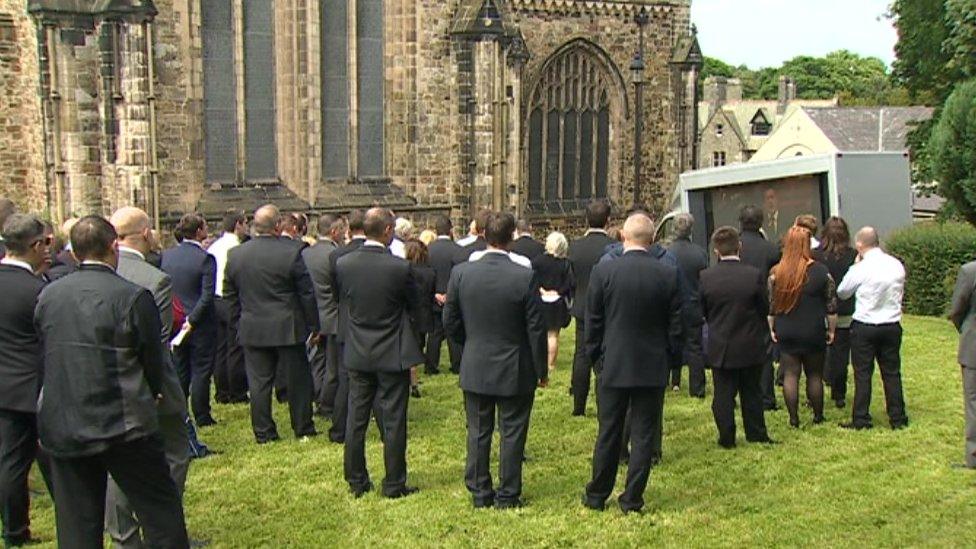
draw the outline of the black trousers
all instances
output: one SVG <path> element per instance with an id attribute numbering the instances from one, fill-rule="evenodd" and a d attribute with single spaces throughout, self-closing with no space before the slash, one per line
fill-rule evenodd
<path id="1" fill-rule="evenodd" d="M 467 427 L 467 453 L 465 475 L 465 482 L 476 506 L 491 505 L 495 499 L 502 503 L 512 503 L 518 501 L 522 492 L 522 467 L 530 417 L 535 393 L 505 397 L 485 395 L 471 392 L 464 392 Z M 500 436 L 499 477 L 498 491 L 494 490 L 490 469 L 491 444 L 494 430 L 496 413 L 498 418 L 498 428 Z"/>
<path id="2" fill-rule="evenodd" d="M 625 419 L 630 409 L 630 440 L 631 446 L 625 488 L 618 501 L 621 508 L 628 511 L 641 509 L 644 505 L 643 495 L 649 478 L 655 437 L 660 423 L 665 391 L 664 387 L 619 389 L 599 386 L 598 413 L 599 428 L 592 461 L 593 470 L 592 479 L 586 487 L 586 504 L 601 508 L 612 492 L 620 459 L 619 450 L 623 444 Z"/>
<path id="3" fill-rule="evenodd" d="M 345 441 L 349 410 L 349 372 L 345 367 L 343 359 L 343 344 L 337 342 L 337 368 L 336 389 L 332 412 L 332 424 L 329 430 L 329 437 L 331 441 L 341 443 Z M 379 433 L 380 439 L 384 439 L 384 432 L 378 394 L 373 403 L 373 413 Z"/>
<path id="4" fill-rule="evenodd" d="M 776 373 L 774 365 L 774 345 L 769 338 L 766 344 L 765 354 L 763 360 L 759 382 L 760 383 L 761 399 L 764 408 L 773 408 L 777 406 L 775 391 L 775 383 Z"/>
<path id="5" fill-rule="evenodd" d="M 586 354 L 584 346 L 585 340 L 585 321 L 581 318 L 575 317 L 575 347 L 571 381 L 571 389 L 573 396 L 573 413 L 580 416 L 585 412 L 586 404 L 590 389 L 591 373 L 596 367 Z M 598 392 L 599 384 L 599 376 L 596 376 L 594 393 Z"/>
<path id="6" fill-rule="evenodd" d="M 768 434 L 765 423 L 762 396 L 760 388 L 760 380 L 764 365 L 741 369 L 712 369 L 714 392 L 712 406 L 713 415 L 719 435 L 719 444 L 734 445 L 736 437 L 736 429 L 734 411 L 736 395 L 740 400 L 743 425 L 747 441 L 756 442 L 768 439 Z"/>
<path id="7" fill-rule="evenodd" d="M 198 423 L 211 417 L 210 392 L 213 371 L 216 334 L 215 326 L 202 324 L 193 329 L 180 346 L 175 348 L 174 357 L 180 379 L 184 392 L 188 397 L 190 408 L 195 419 Z"/>
<path id="8" fill-rule="evenodd" d="M 338 389 L 338 346 L 335 335 L 326 335 L 319 346 L 313 349 L 311 359 L 311 365 L 314 394 L 314 401 L 318 409 L 330 416 L 333 410 Z"/>
<path id="9" fill-rule="evenodd" d="M 429 373 L 438 371 L 442 344 L 446 338 L 449 354 L 450 366 L 451 372 L 458 373 L 460 369 L 461 353 L 461 347 L 454 341 L 446 337 L 442 321 L 442 317 L 440 313 L 435 312 L 434 317 L 434 329 L 428 334 L 427 345 L 425 351 L 425 370 Z"/>
<path id="10" fill-rule="evenodd" d="M 383 482 L 383 493 L 389 495 L 406 487 L 407 471 L 406 456 L 407 434 L 407 412 L 410 384 L 409 371 L 392 373 L 349 370 L 349 409 L 345 436 L 344 459 L 344 471 L 346 480 L 354 491 L 365 489 L 370 483 L 365 454 L 365 434 L 374 405 L 377 401 L 380 411 L 378 415 L 382 420 L 380 427 L 383 432 L 385 475 Z"/>
<path id="11" fill-rule="evenodd" d="M 855 384 L 855 391 L 853 409 L 853 424 L 864 427 L 871 425 L 870 408 L 874 367 L 876 361 L 880 371 L 885 396 L 887 413 L 892 427 L 900 427 L 908 424 L 902 387 L 900 350 L 902 339 L 902 329 L 899 323 L 876 325 L 863 324 L 855 321 L 852 325 L 852 339 L 851 352 Z"/>
<path id="12" fill-rule="evenodd" d="M 250 407 L 252 428 L 259 443 L 278 438 L 277 429 L 271 414 L 271 395 L 276 373 L 280 370 L 288 380 L 289 386 L 288 397 L 291 426 L 296 437 L 312 434 L 315 430 L 312 418 L 312 380 L 304 344 L 275 347 L 244 347 L 250 392 Z"/>
<path id="13" fill-rule="evenodd" d="M 181 498 L 164 455 L 163 444 L 158 435 L 132 441 L 117 443 L 100 453 L 90 456 L 67 458 L 52 456 L 51 463 L 55 493 L 55 509 L 58 544 L 62 549 L 80 548 L 87 549 L 103 547 L 103 529 L 105 512 L 107 478 L 110 473 L 125 495 L 141 522 L 147 547 L 184 548 L 189 547 Z"/>
<path id="14" fill-rule="evenodd" d="M 706 383 L 705 364 L 703 348 L 703 326 L 699 324 L 688 324 L 685 328 L 683 355 L 683 363 L 688 365 L 689 375 L 689 395 L 697 397 L 705 397 Z M 672 377 L 671 382 L 672 386 L 680 386 L 681 372 L 680 367 L 672 371 Z"/>
<path id="15" fill-rule="evenodd" d="M 851 362 L 851 328 L 836 328 L 833 344 L 828 347 L 824 375 L 825 381 L 831 390 L 831 399 L 836 400 L 846 399 L 849 366 Z"/>
<path id="16" fill-rule="evenodd" d="M 49 458 L 39 447 L 36 418 L 34 413 L 0 409 L 0 517 L 3 523 L 3 539 L 6 544 L 16 545 L 28 541 L 31 537 L 29 526 L 29 509 L 30 503 L 28 479 L 31 466 L 36 459 L 49 492 L 53 496 Z"/>
<path id="17" fill-rule="evenodd" d="M 215 301 L 217 320 L 216 350 L 214 364 L 214 380 L 216 401 L 221 402 L 242 401 L 247 398 L 247 382 L 243 351 L 237 340 L 237 327 L 231 323 L 230 314 L 230 308 L 228 302 L 218 297 Z"/>

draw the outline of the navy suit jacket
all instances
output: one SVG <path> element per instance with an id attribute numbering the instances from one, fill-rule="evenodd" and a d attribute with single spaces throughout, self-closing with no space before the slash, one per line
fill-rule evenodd
<path id="1" fill-rule="evenodd" d="M 187 314 L 187 319 L 196 331 L 200 329 L 216 328 L 214 310 L 216 265 L 215 258 L 200 247 L 192 243 L 183 242 L 178 245 L 163 252 L 161 269 L 171 277 L 173 290 L 180 300 Z"/>

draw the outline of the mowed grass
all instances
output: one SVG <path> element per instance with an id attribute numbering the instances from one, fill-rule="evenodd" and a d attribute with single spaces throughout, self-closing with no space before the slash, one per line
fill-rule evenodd
<path id="1" fill-rule="evenodd" d="M 386 500 L 374 492 L 356 500 L 348 493 L 342 472 L 342 448 L 321 436 L 306 442 L 296 441 L 289 432 L 286 407 L 274 404 L 282 442 L 258 447 L 252 438 L 246 406 L 216 406 L 217 426 L 203 430 L 203 439 L 221 454 L 192 463 L 184 504 L 191 537 L 210 541 L 212 547 L 346 546 L 351 547 L 461 546 L 465 547 L 584 546 L 599 547 L 664 546 L 958 547 L 976 545 L 976 472 L 949 466 L 962 461 L 962 416 L 960 371 L 954 360 L 957 335 L 942 319 L 906 318 L 903 371 L 911 428 L 896 432 L 888 430 L 879 378 L 875 374 L 874 431 L 853 433 L 836 427 L 851 411 L 827 408 L 827 424 L 811 426 L 809 409 L 804 410 L 802 430 L 789 429 L 785 410 L 766 414 L 771 436 L 783 443 L 773 447 L 746 444 L 740 429 L 738 450 L 719 450 L 708 401 L 698 401 L 682 393 L 668 393 L 665 411 L 664 461 L 651 474 L 645 514 L 624 516 L 614 504 L 601 514 L 581 506 L 579 498 L 590 475 L 590 462 L 597 426 L 592 398 L 586 418 L 570 418 L 569 382 L 574 330 L 564 330 L 557 373 L 548 389 L 538 391 L 532 416 L 524 475 L 525 508 L 512 511 L 474 510 L 464 485 L 465 423 L 457 378 L 449 374 L 423 378 L 423 398 L 410 400 L 409 481 L 422 492 L 402 500 Z M 32 514 L 34 533 L 51 546 L 54 539 L 53 508 L 47 495 L 35 496 Z M 375 428 L 371 425 L 367 445 L 372 480 L 378 486 L 383 477 L 382 454 Z M 316 420 L 321 433 L 329 427 L 326 421 Z M 35 474 L 33 486 L 44 489 Z M 620 468 L 617 491 L 625 472 Z"/>

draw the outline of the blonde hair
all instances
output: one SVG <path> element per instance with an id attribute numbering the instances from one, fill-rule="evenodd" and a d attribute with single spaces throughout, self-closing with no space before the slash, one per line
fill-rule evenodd
<path id="1" fill-rule="evenodd" d="M 415 231 L 414 225 L 410 220 L 403 218 L 396 218 L 394 230 L 396 236 L 402 240 L 406 241 L 414 237 Z"/>
<path id="2" fill-rule="evenodd" d="M 558 258 L 564 258 L 567 256 L 568 246 L 568 242 L 565 236 L 556 230 L 547 236 L 545 246 L 545 252 Z"/>
<path id="3" fill-rule="evenodd" d="M 420 241 L 429 246 L 431 242 L 437 239 L 437 233 L 429 229 L 424 229 L 418 237 Z"/>

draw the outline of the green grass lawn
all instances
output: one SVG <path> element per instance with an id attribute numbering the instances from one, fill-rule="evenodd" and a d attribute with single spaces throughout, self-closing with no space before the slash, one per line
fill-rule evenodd
<path id="1" fill-rule="evenodd" d="M 258 447 L 251 434 L 246 406 L 215 406 L 219 425 L 203 430 L 203 439 L 221 454 L 192 464 L 184 501 L 192 538 L 209 540 L 214 547 L 277 546 L 597 546 L 946 546 L 976 546 L 976 472 L 949 467 L 962 461 L 961 377 L 954 360 L 956 336 L 948 322 L 929 318 L 907 318 L 903 371 L 911 428 L 896 432 L 888 430 L 879 378 L 875 374 L 874 431 L 850 433 L 835 426 L 851 414 L 828 406 L 826 425 L 811 426 L 809 409 L 804 410 L 802 430 L 790 430 L 785 411 L 766 414 L 771 436 L 784 443 L 773 447 L 746 444 L 740 429 L 738 450 L 719 450 L 708 402 L 669 392 L 665 409 L 664 462 L 651 473 L 644 515 L 624 516 L 614 504 L 602 513 L 584 509 L 579 500 L 590 473 L 590 461 L 597 427 L 592 399 L 586 418 L 570 418 L 571 400 L 568 394 L 574 330 L 564 330 L 558 370 L 549 388 L 538 392 L 528 440 L 529 461 L 524 470 L 525 508 L 512 511 L 474 510 L 463 482 L 465 435 L 462 401 L 455 377 L 449 374 L 424 379 L 423 398 L 410 400 L 409 481 L 422 492 L 402 500 L 387 500 L 373 492 L 358 500 L 351 497 L 342 476 L 342 448 L 321 436 L 303 443 L 290 437 L 286 407 L 274 405 L 282 442 Z M 34 534 L 49 543 L 54 539 L 53 509 L 47 496 L 34 497 Z M 383 476 L 381 447 L 371 426 L 367 445 L 370 470 L 377 487 Z M 624 480 L 621 467 L 615 496 Z M 320 432 L 329 424 L 317 419 Z"/>

